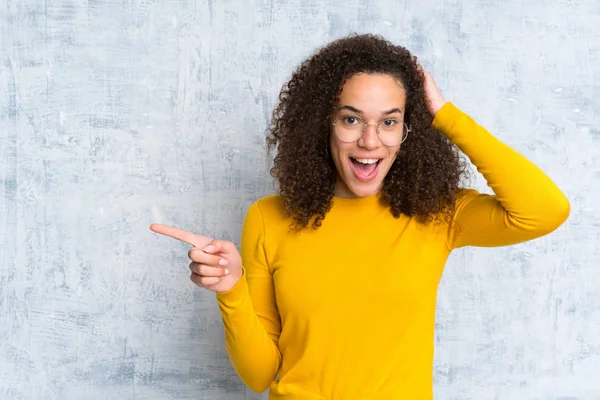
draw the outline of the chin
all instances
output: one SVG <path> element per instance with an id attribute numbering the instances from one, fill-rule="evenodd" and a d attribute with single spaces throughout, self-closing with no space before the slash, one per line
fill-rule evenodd
<path id="1" fill-rule="evenodd" d="M 349 192 L 356 197 L 367 197 L 371 196 L 376 195 L 381 192 L 382 186 L 382 182 L 378 184 L 372 184 L 374 183 L 366 184 L 358 182 L 357 183 L 345 184 Z"/>
<path id="2" fill-rule="evenodd" d="M 379 188 L 375 189 L 361 188 L 356 188 L 351 191 L 358 197 L 366 197 L 374 195 L 376 195 L 380 190 Z"/>

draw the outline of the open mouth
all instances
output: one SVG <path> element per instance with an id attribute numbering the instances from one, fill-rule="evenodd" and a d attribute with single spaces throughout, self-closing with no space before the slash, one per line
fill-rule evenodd
<path id="1" fill-rule="evenodd" d="M 382 159 L 370 159 L 356 158 L 350 157 L 351 165 L 354 173 L 357 178 L 362 181 L 369 181 L 373 179 L 377 174 L 381 160 Z"/>

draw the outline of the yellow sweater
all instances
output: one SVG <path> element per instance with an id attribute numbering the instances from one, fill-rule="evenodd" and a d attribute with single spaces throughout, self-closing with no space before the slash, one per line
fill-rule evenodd
<path id="1" fill-rule="evenodd" d="M 230 292 L 216 294 L 224 324 L 227 350 L 233 365 L 243 381 L 253 390 L 261 392 L 270 387 L 270 399 L 305 400 L 408 399 L 412 400 L 433 399 L 432 371 L 434 347 L 434 326 L 437 288 L 446 260 L 453 249 L 464 246 L 501 246 L 526 241 L 551 232 L 566 220 L 570 210 L 568 200 L 545 174 L 525 158 L 495 138 L 450 102 L 435 115 L 434 126 L 460 148 L 485 177 L 496 196 L 481 194 L 469 188 L 460 192 L 452 224 L 423 225 L 405 215 L 396 220 L 375 196 L 353 199 L 336 197 L 319 230 L 306 229 L 296 234 L 289 231 L 290 221 L 285 215 L 281 198 L 277 196 L 264 197 L 249 208 L 243 228 L 241 250 L 244 267 L 244 275 Z"/>

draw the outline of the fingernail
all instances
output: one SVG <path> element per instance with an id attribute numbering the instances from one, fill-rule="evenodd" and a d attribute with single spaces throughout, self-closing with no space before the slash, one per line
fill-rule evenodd
<path id="1" fill-rule="evenodd" d="M 226 266 L 228 265 L 228 261 L 225 259 L 220 259 L 219 261 L 219 265 L 222 266 Z"/>
<path id="2" fill-rule="evenodd" d="M 225 269 L 224 273 L 225 271 L 225 275 L 228 275 L 230 273 L 229 269 Z"/>
<path id="3" fill-rule="evenodd" d="M 203 250 L 204 251 L 208 253 L 210 253 L 214 251 L 215 249 L 216 248 L 212 245 L 208 245 L 204 247 Z"/>

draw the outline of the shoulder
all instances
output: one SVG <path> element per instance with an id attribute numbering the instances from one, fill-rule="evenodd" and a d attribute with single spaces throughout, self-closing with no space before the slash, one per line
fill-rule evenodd
<path id="1" fill-rule="evenodd" d="M 468 204 L 475 200 L 489 201 L 491 199 L 495 199 L 495 195 L 491 194 L 484 193 L 472 188 L 461 188 L 457 191 L 456 198 L 456 209 L 463 207 Z"/>
<path id="2" fill-rule="evenodd" d="M 450 215 L 446 214 L 446 217 L 442 217 L 440 218 L 445 224 L 450 226 L 454 225 L 454 221 L 456 218 L 457 214 L 473 201 L 481 196 L 480 192 L 472 188 L 461 187 L 456 191 L 454 204 L 450 213 Z M 450 219 L 446 218 L 450 216 Z"/>
<path id="3" fill-rule="evenodd" d="M 453 220 L 457 218 L 460 213 L 467 208 L 475 206 L 476 208 L 472 210 L 478 209 L 481 210 L 481 207 L 488 207 L 492 205 L 496 204 L 495 196 L 489 194 L 483 193 L 475 189 L 471 188 L 460 188 L 456 194 L 454 210 L 453 211 Z"/>
<path id="4" fill-rule="evenodd" d="M 255 201 L 254 205 L 255 204 L 266 210 L 270 210 L 283 209 L 283 200 L 281 196 L 277 194 L 272 194 L 263 197 Z"/>
<path id="5" fill-rule="evenodd" d="M 290 219 L 286 217 L 283 200 L 279 195 L 269 195 L 257 200 L 250 205 L 247 211 L 242 230 L 242 242 L 251 243 L 256 243 L 257 240 L 262 242 L 269 254 L 273 249 L 277 249 L 280 242 L 289 233 Z"/>
<path id="6" fill-rule="evenodd" d="M 463 206 L 471 201 L 475 198 L 479 196 L 480 194 L 481 193 L 476 190 L 471 188 L 459 188 L 457 192 L 456 193 L 456 201 L 455 208 L 457 209 Z"/>
<path id="7" fill-rule="evenodd" d="M 247 218 L 259 216 L 263 223 L 268 224 L 273 224 L 284 223 L 289 226 L 289 219 L 286 214 L 283 200 L 280 195 L 273 194 L 263 197 L 255 201 L 249 208 L 247 212 Z"/>

